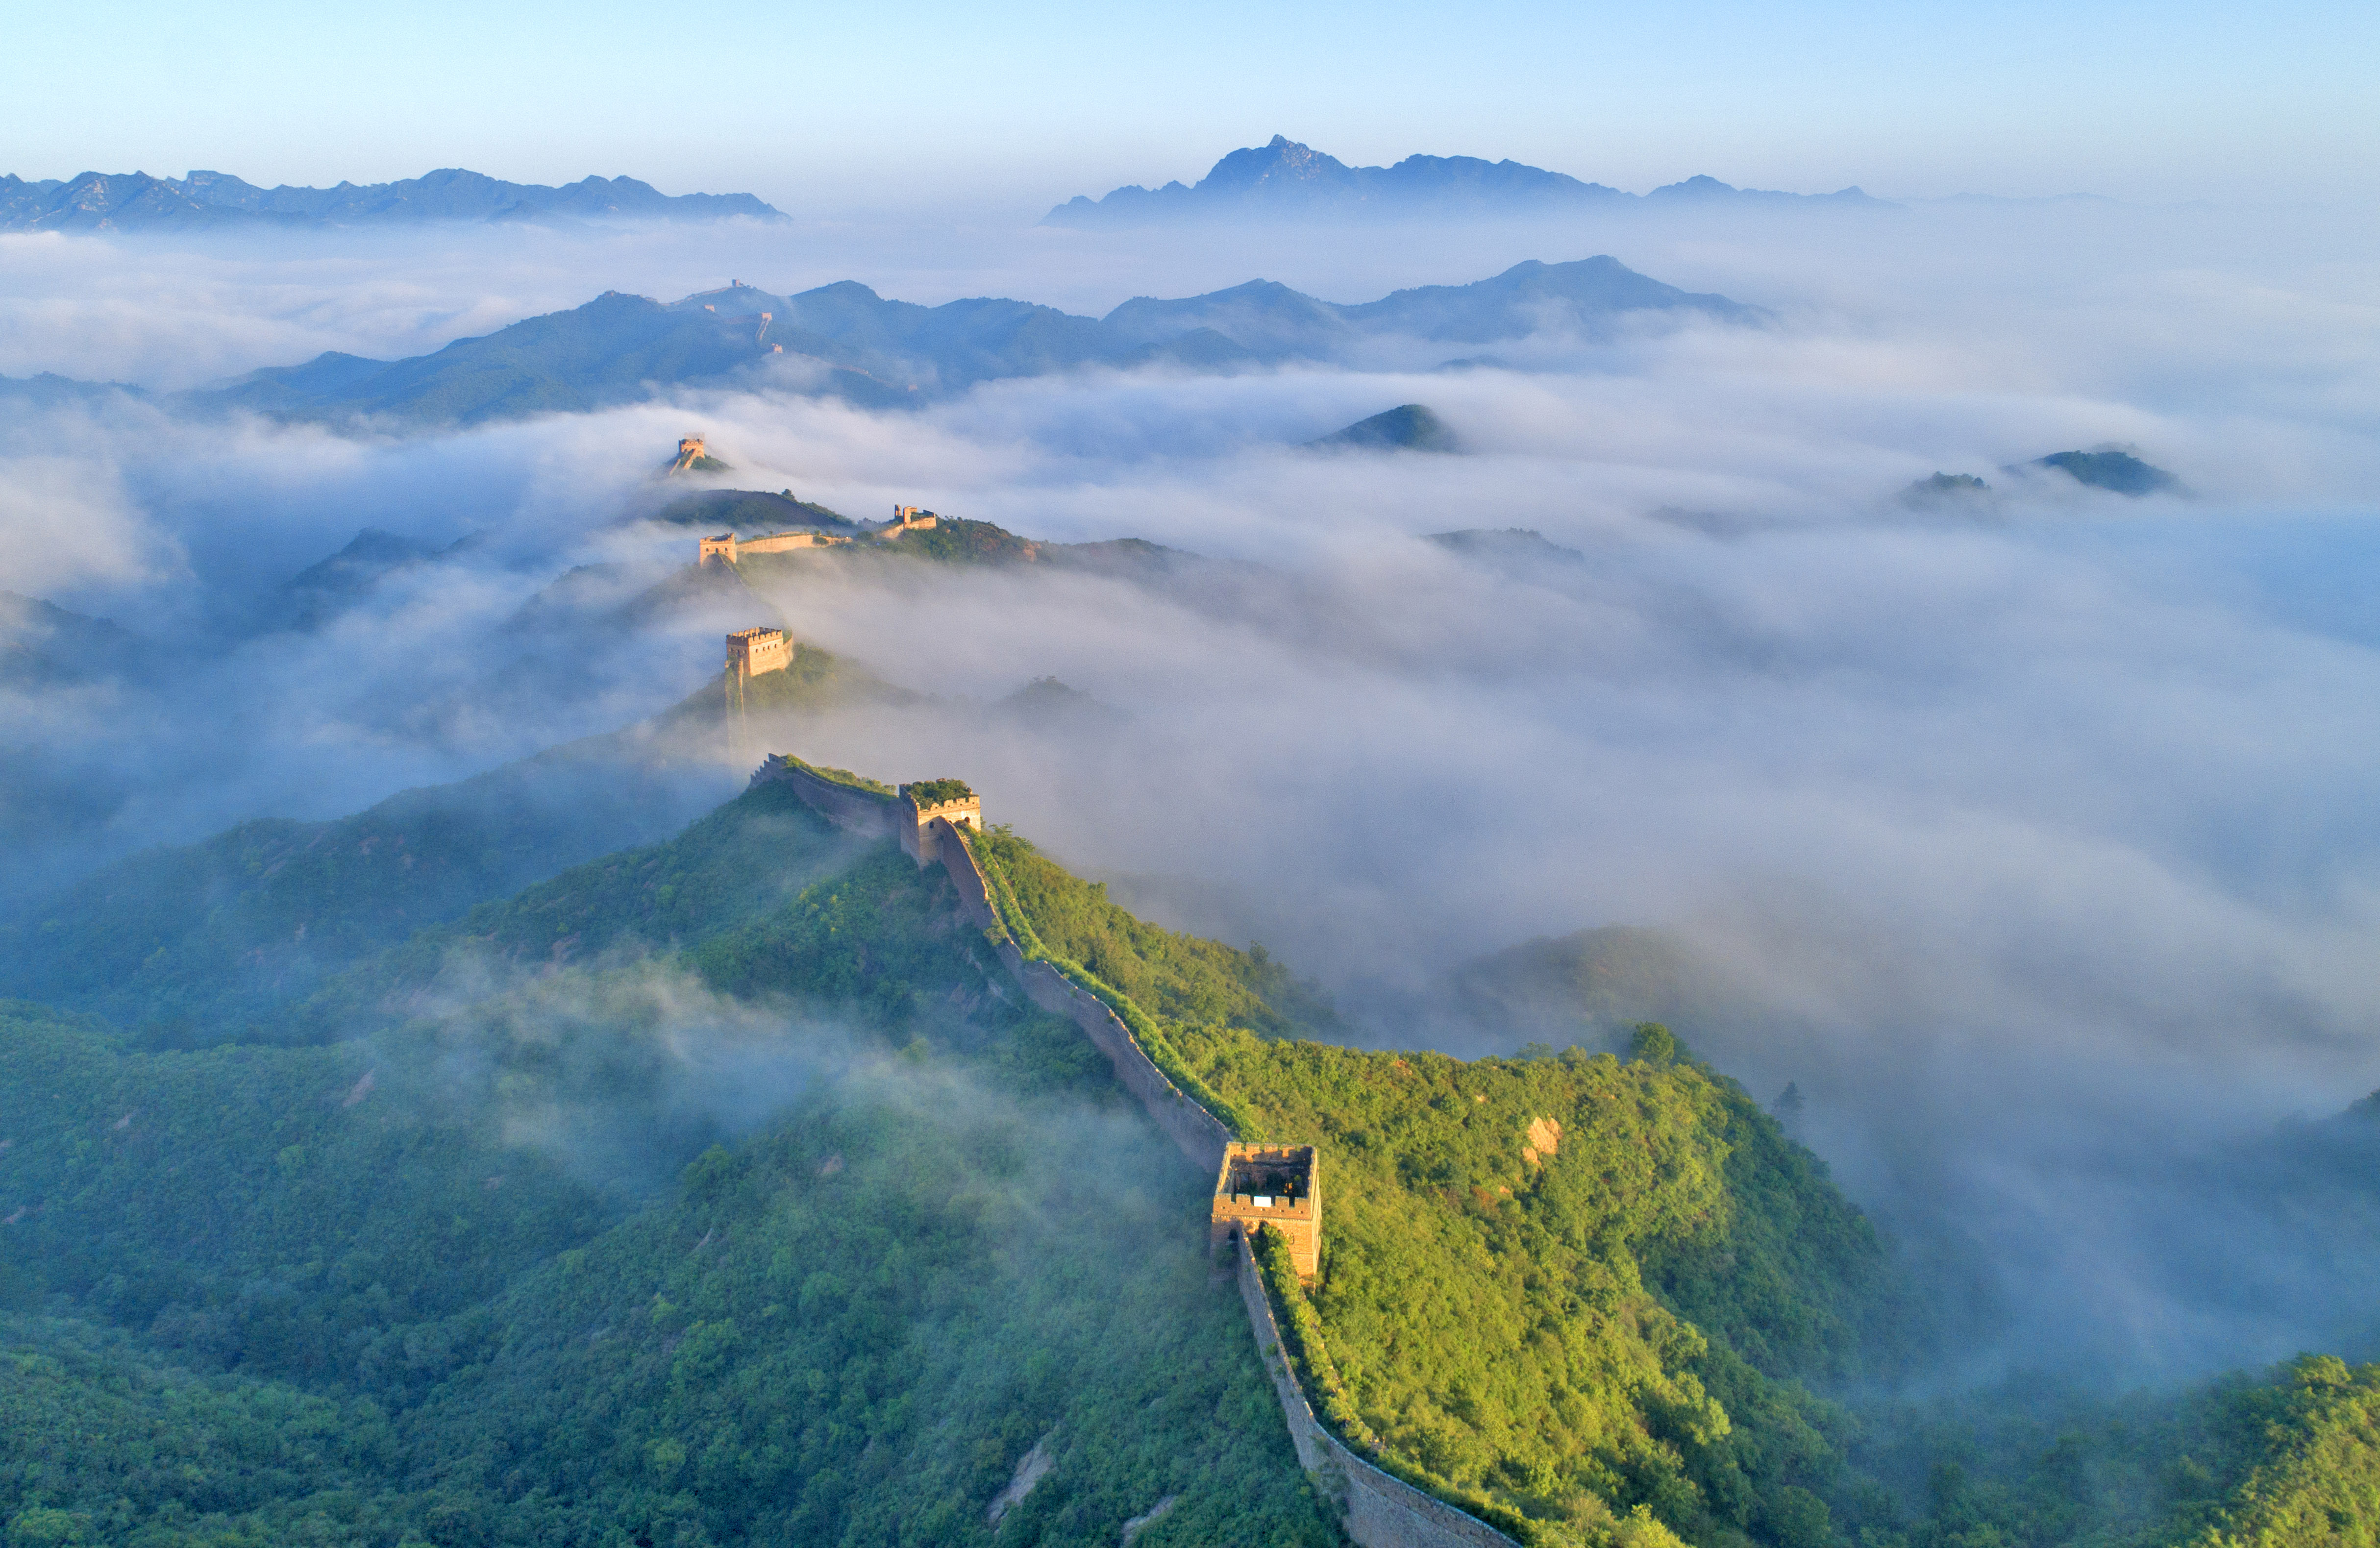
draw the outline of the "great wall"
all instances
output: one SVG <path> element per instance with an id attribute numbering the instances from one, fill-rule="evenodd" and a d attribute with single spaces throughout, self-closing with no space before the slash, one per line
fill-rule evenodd
<path id="1" fill-rule="evenodd" d="M 1361 1548 L 1520 1548 L 1513 1539 L 1468 1513 L 1385 1471 L 1347 1446 L 1318 1418 L 1282 1340 L 1270 1298 L 1250 1243 L 1258 1232 L 1280 1232 L 1300 1281 L 1319 1276 L 1322 1240 L 1322 1185 L 1318 1147 L 1246 1143 L 1163 1071 L 1113 1006 L 1071 981 L 1049 961 L 1028 957 L 1011 930 L 967 838 L 983 830 L 980 798 L 959 780 L 936 780 L 891 788 L 844 770 L 816 768 L 788 755 L 773 755 L 752 775 L 751 787 L 781 783 L 834 824 L 856 833 L 893 837 L 922 870 L 940 865 L 955 889 L 961 912 L 992 941 L 1005 970 L 1036 1006 L 1072 1021 L 1108 1059 L 1117 1078 L 1184 1156 L 1216 1179 L 1207 1230 L 1211 1252 L 1233 1253 L 1236 1284 L 1301 1465 L 1339 1514 L 1345 1535 Z"/>
<path id="2" fill-rule="evenodd" d="M 915 507 L 895 505 L 893 517 L 886 526 L 856 535 L 833 534 L 808 529 L 787 530 L 746 539 L 732 531 L 698 539 L 698 566 L 721 563 L 736 564 L 745 555 L 844 546 L 863 541 L 891 542 L 911 532 L 934 529 L 941 520 L 936 514 Z"/>

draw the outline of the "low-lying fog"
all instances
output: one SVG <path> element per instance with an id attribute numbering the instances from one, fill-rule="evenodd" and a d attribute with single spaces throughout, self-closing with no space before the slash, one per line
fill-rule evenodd
<path id="1" fill-rule="evenodd" d="M 288 248 L 1 237 L 0 367 L 178 386 L 334 347 L 405 354 L 620 287 L 671 296 L 736 276 L 781 292 L 849 276 L 906 299 L 1002 293 L 1084 310 L 1270 276 L 1341 301 L 1605 250 L 1658 279 L 1770 307 L 1775 324 L 1498 346 L 1512 368 L 1386 376 L 1305 369 L 1233 377 L 1096 373 L 1005 382 L 898 417 L 808 400 L 714 397 L 408 441 L 174 421 L 144 407 L 18 414 L 0 426 L 0 587 L 121 623 L 140 672 L 0 690 L 18 793 L 114 778 L 131 792 L 56 854 L 68 868 L 260 814 L 325 816 L 624 723 L 679 698 L 717 669 L 716 618 L 686 614 L 639 632 L 594 609 L 505 627 L 562 571 L 593 562 L 624 598 L 691 555 L 692 533 L 634 522 L 677 434 L 704 429 L 742 488 L 783 489 L 861 517 L 899 500 L 1060 541 L 1135 537 L 1225 561 L 1153 586 L 1054 568 L 912 571 L 828 563 L 765 587 L 798 633 L 942 704 L 832 717 L 799 752 L 892 777 L 965 776 L 989 811 L 1165 921 L 1267 945 L 1338 992 L 1360 1023 L 1466 959 L 1526 938 L 1612 923 L 1671 926 L 1767 1013 L 1683 1033 L 1763 1099 L 1795 1082 L 1805 1132 L 1853 1192 L 1910 1238 L 1964 1241 L 2000 1264 L 2031 1347 L 2159 1376 L 2265 1360 L 2340 1335 L 2340 1287 L 2367 1266 L 2276 1258 L 2252 1295 L 2169 1231 L 2176 1157 L 2380 1086 L 2380 621 L 2373 612 L 2380 386 L 2369 222 L 2328 213 L 1954 206 L 1869 220 L 1446 231 L 1387 244 L 1372 235 L 959 233 L 905 242 L 856 227 L 317 238 Z M 403 572 L 310 633 L 275 627 L 283 582 L 370 526 L 458 551 Z M 1466 455 L 1320 455 L 1294 444 L 1408 401 L 1433 405 L 1471 447 Z M 2189 496 L 2128 500 L 2003 466 L 2113 441 L 2180 476 Z M 1911 511 L 1895 492 L 1936 470 L 1981 474 L 2000 497 L 1961 511 Z M 1450 553 L 1423 534 L 1512 526 L 1575 552 Z M 1095 704 L 990 710 L 1026 681 L 1053 674 Z M 1518 1043 L 1452 1022 L 1424 1031 L 1463 1054 Z"/>

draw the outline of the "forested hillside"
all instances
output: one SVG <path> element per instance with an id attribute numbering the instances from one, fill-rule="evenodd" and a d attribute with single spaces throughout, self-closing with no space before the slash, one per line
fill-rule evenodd
<path id="1" fill-rule="evenodd" d="M 200 844 L 148 851 L 109 866 L 48 903 L 0 925 L 0 992 L 103 1013 L 163 1042 L 215 1041 L 269 1019 L 273 1010 L 310 993 L 330 974 L 434 923 L 623 843 L 661 839 L 694 816 L 717 785 L 636 755 L 634 748 L 596 745 L 535 758 L 455 785 L 406 792 L 356 816 L 325 822 L 268 818 L 244 823 Z"/>
<path id="2" fill-rule="evenodd" d="M 1329 1498 L 1299 1469 L 1236 1294 L 1204 1249 L 1208 1179 L 1165 1143 L 1075 1026 L 1027 1002 L 941 871 L 830 828 L 779 785 L 759 786 L 662 843 L 584 864 L 357 961 L 253 1042 L 159 1048 L 101 1019 L 18 1003 L 0 1015 L 0 1525 L 16 1543 L 662 1544 L 1333 1543 Z M 2372 1541 L 2374 1374 L 2327 1360 L 2170 1401 L 2077 1408 L 2054 1421 L 1960 1401 L 1894 1409 L 1874 1397 L 1925 1335 L 1887 1245 L 1766 1114 L 1656 1025 L 1621 1051 L 1540 1047 L 1478 1061 L 1346 1047 L 1328 1002 L 1269 958 L 1150 926 L 1015 837 L 995 830 L 975 847 L 1033 948 L 1115 998 L 1151 1049 L 1251 1134 L 1320 1145 L 1326 1201 L 1324 1268 L 1311 1288 L 1272 1277 L 1305 1382 L 1343 1439 L 1530 1543 L 1879 1548 Z"/>
<path id="3" fill-rule="evenodd" d="M 947 889 L 886 844 L 859 854 L 764 787 L 667 845 L 582 868 L 414 946 L 414 959 L 478 965 L 370 1038 L 323 1046 L 140 1051 L 102 1023 L 20 1009 L 0 1040 L 0 1239 L 18 1387 L 0 1453 L 0 1515 L 26 1541 L 614 1542 L 1111 1542 L 1137 1516 L 1147 1542 L 1334 1541 L 1290 1448 L 1234 1299 L 1215 1290 L 1196 1222 L 1208 1187 L 1123 1105 L 1078 1033 L 991 993 L 983 946 L 951 915 Z M 607 948 L 556 968 L 554 922 Z M 94 1422 L 124 1439 L 85 1464 L 75 1436 Z M 1031 1456 L 1030 1488 L 993 1520 L 992 1505 Z M 808 862 L 834 872 L 805 889 L 785 875 Z M 669 942 L 708 933 L 686 959 Z"/>

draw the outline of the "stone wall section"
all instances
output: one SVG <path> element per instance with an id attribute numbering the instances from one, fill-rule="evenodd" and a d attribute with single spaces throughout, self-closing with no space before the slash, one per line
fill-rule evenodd
<path id="1" fill-rule="evenodd" d="M 749 783 L 754 787 L 766 783 L 790 784 L 798 797 L 839 826 L 852 831 L 871 836 L 896 836 L 899 830 L 898 817 L 905 805 L 892 797 L 879 795 L 823 779 L 795 764 L 773 757 L 763 763 Z"/>
<path id="2" fill-rule="evenodd" d="M 724 670 L 748 677 L 788 669 L 793 659 L 793 644 L 783 630 L 768 627 L 757 627 L 731 633 L 725 636 Z"/>
<path id="3" fill-rule="evenodd" d="M 1518 1548 L 1513 1540 L 1475 1518 L 1399 1480 L 1355 1455 L 1321 1424 L 1305 1397 L 1281 1341 L 1272 1308 L 1245 1235 L 1236 1237 L 1237 1281 L 1265 1367 L 1270 1375 L 1302 1466 L 1340 1510 L 1347 1536 L 1361 1548 Z"/>

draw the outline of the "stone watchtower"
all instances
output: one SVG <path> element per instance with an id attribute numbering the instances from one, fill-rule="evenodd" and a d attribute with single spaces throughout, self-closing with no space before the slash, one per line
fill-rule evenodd
<path id="1" fill-rule="evenodd" d="M 759 627 L 726 635 L 725 671 L 734 676 L 747 678 L 788 669 L 792 659 L 792 645 L 784 632 L 774 628 Z"/>
<path id="2" fill-rule="evenodd" d="M 1322 1204 L 1318 1152 L 1314 1146 L 1285 1146 L 1234 1143 L 1227 1145 L 1219 1174 L 1210 1217 L 1210 1247 L 1225 1244 L 1240 1232 L 1253 1237 L 1258 1230 L 1279 1230 L 1286 1237 L 1293 1265 L 1303 1282 L 1318 1275 Z"/>
<path id="3" fill-rule="evenodd" d="M 940 779 L 900 785 L 895 821 L 901 846 L 922 867 L 933 864 L 939 856 L 931 826 L 938 819 L 981 832 L 981 800 L 964 781 L 954 779 Z"/>

